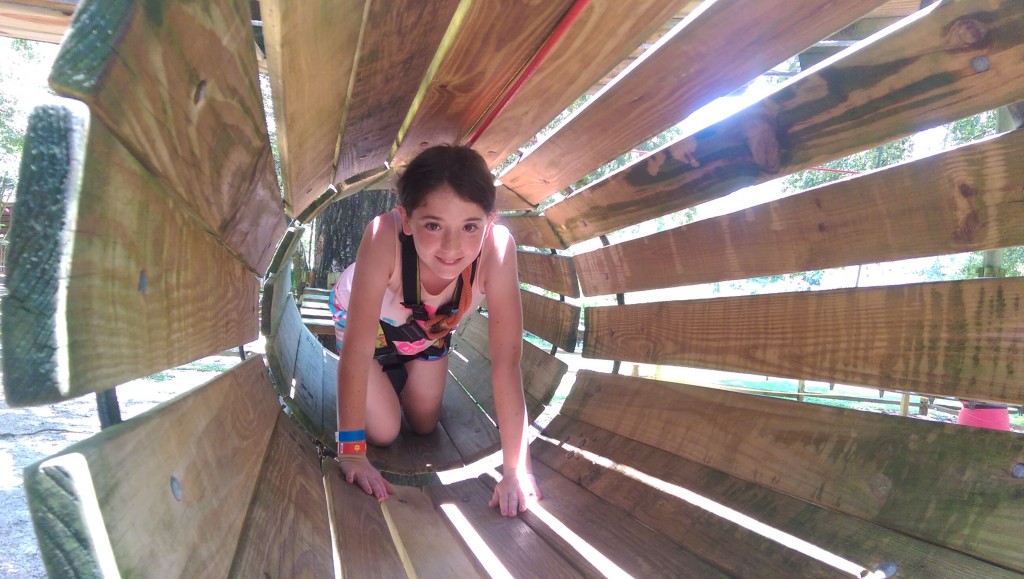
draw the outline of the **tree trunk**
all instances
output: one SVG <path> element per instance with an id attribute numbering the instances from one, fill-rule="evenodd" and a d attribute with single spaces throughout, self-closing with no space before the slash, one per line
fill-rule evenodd
<path id="1" fill-rule="evenodd" d="M 328 273 L 339 272 L 355 261 L 356 254 L 364 228 L 373 218 L 394 208 L 397 202 L 397 197 L 391 190 L 367 190 L 337 201 L 326 207 L 317 219 L 315 243 L 314 287 L 328 288 Z"/>

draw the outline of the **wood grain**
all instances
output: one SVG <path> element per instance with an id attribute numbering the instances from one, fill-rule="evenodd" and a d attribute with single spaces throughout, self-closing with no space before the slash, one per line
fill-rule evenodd
<path id="1" fill-rule="evenodd" d="M 262 104 L 248 1 L 224 0 L 198 4 L 153 2 L 82 0 L 50 74 L 50 85 L 59 93 L 86 101 L 92 110 L 173 195 L 256 273 L 263 275 L 286 226 Z"/>
<path id="2" fill-rule="evenodd" d="M 548 255 L 531 252 L 518 251 L 517 256 L 517 263 L 521 281 L 569 297 L 576 298 L 580 297 L 580 292 L 575 263 L 572 257 L 553 255 Z"/>
<path id="3" fill-rule="evenodd" d="M 561 411 L 566 415 L 780 492 L 963 552 L 1017 571 L 1024 569 L 1024 554 L 1016 547 L 1022 507 L 1016 499 L 1024 485 L 1024 481 L 1009 476 L 1010 468 L 1024 460 L 1022 435 L 893 417 L 872 413 L 765 398 L 581 370 L 574 390 Z"/>
<path id="4" fill-rule="evenodd" d="M 1014 573 L 971 557 L 850 516 L 818 506 L 705 466 L 699 461 L 692 461 L 561 415 L 545 428 L 544 436 L 550 438 L 534 442 L 530 449 L 536 465 L 538 460 L 580 485 L 582 489 L 625 511 L 645 525 L 659 531 L 734 576 L 806 576 L 814 570 L 822 571 L 822 565 L 725 519 L 652 486 L 627 473 L 629 468 L 637 469 L 645 475 L 693 493 L 706 500 L 752 518 L 776 530 L 787 533 L 870 571 L 888 562 L 896 563 L 900 573 L 907 576 L 1012 577 Z M 545 506 L 552 494 L 546 491 Z M 840 569 L 832 569 L 833 577 Z"/>
<path id="5" fill-rule="evenodd" d="M 509 228 L 517 244 L 545 249 L 565 249 L 569 246 L 563 242 L 547 217 L 534 215 L 524 215 L 520 216 L 503 216 L 497 221 Z"/>
<path id="6" fill-rule="evenodd" d="M 643 42 L 648 39 L 670 18 L 692 10 L 695 3 L 688 0 L 645 0 L 626 2 L 611 0 L 591 0 L 529 79 L 476 142 L 475 146 L 493 168 L 542 130 L 548 123 L 630 55 Z"/>
<path id="7" fill-rule="evenodd" d="M 1013 81 L 1024 73 L 1024 4 L 1010 0 L 982 0 L 978 2 L 941 1 L 917 14 L 912 21 L 898 27 L 826 66 L 811 71 L 733 116 L 693 131 L 637 163 L 546 209 L 544 213 L 565 243 L 572 244 L 714 199 L 740 189 L 870 148 L 934 126 L 1024 99 L 1024 87 Z M 985 72 L 976 72 L 970 63 L 976 57 L 989 64 Z"/>
<path id="8" fill-rule="evenodd" d="M 500 437 L 495 424 L 493 413 L 489 415 L 478 405 L 465 390 L 474 385 L 469 381 L 463 386 L 453 373 L 449 372 L 442 401 L 441 424 L 461 456 L 464 464 L 469 464 L 499 450 L 500 446 Z"/>
<path id="9" fill-rule="evenodd" d="M 579 255 L 573 257 L 585 295 L 611 294 L 929 256 L 1024 245 L 1024 205 L 1020 189 L 1024 183 L 1024 167 L 1018 161 L 1024 153 L 1024 130 L 1015 132 L 909 163 L 820 187 L 797 195 Z"/>
<path id="10" fill-rule="evenodd" d="M 267 337 L 267 356 L 274 380 L 275 388 L 280 395 L 293 399 L 292 378 L 294 374 L 300 339 L 304 330 L 301 319 L 295 306 L 293 296 L 287 293 L 284 299 L 283 311 L 280 323 L 275 333 Z"/>
<path id="11" fill-rule="evenodd" d="M 486 577 L 476 562 L 468 546 L 457 537 L 444 521 L 444 517 L 435 507 L 432 500 L 423 489 L 400 486 L 395 488 L 396 492 L 388 501 L 387 508 L 398 529 L 399 534 L 412 562 L 414 569 L 418 577 Z"/>
<path id="12" fill-rule="evenodd" d="M 550 0 L 546 2 L 523 0 L 508 0 L 503 2 L 471 2 L 464 14 L 458 15 L 452 26 L 455 34 L 439 52 L 440 60 L 433 75 L 427 77 L 420 97 L 402 131 L 393 164 L 399 166 L 405 165 L 423 149 L 434 145 L 461 142 L 484 116 L 545 40 L 571 4 L 571 0 Z"/>
<path id="13" fill-rule="evenodd" d="M 235 554 L 230 577 L 327 577 L 333 573 L 333 557 L 325 491 L 319 456 L 308 435 L 286 416 L 279 412 L 242 533 Z"/>
<path id="14" fill-rule="evenodd" d="M 459 0 L 443 0 L 426 3 L 413 0 L 390 1 L 386 2 L 368 2 L 357 59 L 348 94 L 333 182 L 340 183 L 356 175 L 384 165 L 388 162 L 403 122 L 413 103 L 431 63 L 459 5 Z"/>
<path id="15" fill-rule="evenodd" d="M 569 352 L 574 352 L 576 348 L 578 328 L 580 320 L 581 308 L 538 295 L 522 289 L 521 293 L 523 308 L 523 326 L 525 330 L 536 335 Z"/>
<path id="16" fill-rule="evenodd" d="M 503 185 L 496 185 L 496 196 L 495 209 L 498 211 L 520 211 L 524 210 L 529 211 L 535 208 L 534 206 L 520 197 Z"/>
<path id="17" fill-rule="evenodd" d="M 134 157 L 78 102 L 63 100 L 34 110 L 26 138 L 7 267 L 7 296 L 3 299 L 4 383 L 8 405 L 40 404 L 106 390 L 125 382 L 253 341 L 258 334 L 257 309 L 259 285 L 255 276 L 191 218 Z"/>
<path id="18" fill-rule="evenodd" d="M 715 3 L 695 13 L 691 20 L 680 24 L 665 42 L 637 61 L 629 74 L 604 91 L 502 177 L 503 183 L 530 202 L 539 203 L 639 143 L 678 123 L 708 102 L 731 93 L 779 63 L 857 19 L 885 1 L 881 0 L 856 0 L 838 4 L 824 0 L 806 0 L 797 4 L 783 0 L 770 0 L 751 5 L 732 2 Z"/>
<path id="19" fill-rule="evenodd" d="M 75 0 L 34 0 L 30 1 L 8 1 L 0 2 L 0 36 L 59 44 L 71 21 L 71 16 L 77 4 Z"/>
<path id="20" fill-rule="evenodd" d="M 589 308 L 583 355 L 587 357 L 692 366 L 893 389 L 971 399 L 999 401 L 1015 404 L 1024 403 L 1024 385 L 1016 374 L 1024 363 L 1024 279 L 1011 278 L 917 284 L 865 289 L 853 289 Z"/>
<path id="21" fill-rule="evenodd" d="M 47 459 L 28 468 L 25 485 L 38 534 L 51 538 L 43 542 L 45 559 L 50 570 L 67 569 L 52 561 L 62 559 L 79 574 L 90 573 L 90 567 L 79 568 L 79 559 L 63 559 L 65 524 L 91 529 L 96 520 L 81 517 L 98 516 L 109 542 L 94 534 L 91 540 L 99 545 L 121 576 L 144 576 L 156 570 L 171 576 L 227 576 L 279 410 L 261 357 L 254 356 L 204 386 L 125 423 L 72 446 L 53 459 Z M 54 466 L 62 479 L 52 478 Z M 68 461 L 75 461 L 76 468 L 70 468 Z M 57 484 L 44 484 L 47 477 Z"/>

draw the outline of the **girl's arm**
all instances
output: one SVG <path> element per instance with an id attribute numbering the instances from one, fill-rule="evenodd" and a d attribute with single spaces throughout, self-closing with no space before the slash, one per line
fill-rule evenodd
<path id="1" fill-rule="evenodd" d="M 492 230 L 494 259 L 490 261 L 484 282 L 488 305 L 490 350 L 492 366 L 492 383 L 503 458 L 503 478 L 497 486 L 489 506 L 499 506 L 502 516 L 513 516 L 527 509 L 526 494 L 540 496 L 533 479 L 528 449 L 527 420 L 520 364 L 522 352 L 522 311 L 514 240 L 505 227 L 495 225 Z"/>
<path id="2" fill-rule="evenodd" d="M 356 265 L 349 302 L 345 333 L 337 376 L 337 427 L 339 431 L 365 430 L 366 425 L 366 412 L 368 380 L 373 358 L 382 299 L 394 265 L 396 234 L 394 220 L 390 213 L 376 218 L 365 229 L 356 257 Z M 345 455 L 339 457 L 346 479 L 383 501 L 393 489 L 363 455 Z"/>

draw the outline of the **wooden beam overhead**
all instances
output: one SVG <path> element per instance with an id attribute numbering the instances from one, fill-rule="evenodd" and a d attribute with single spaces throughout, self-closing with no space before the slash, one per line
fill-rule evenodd
<path id="1" fill-rule="evenodd" d="M 612 294 L 930 256 L 1024 245 L 1024 203 L 1020 202 L 1024 176 L 1024 131 L 1015 131 L 988 140 L 851 179 L 829 184 L 786 198 L 574 256 L 584 295 Z"/>
<path id="2" fill-rule="evenodd" d="M 729 118 L 695 130 L 635 164 L 547 208 L 544 215 L 569 245 L 726 195 L 743 187 L 766 181 L 906 136 L 915 132 L 1024 99 L 1024 85 L 1017 81 L 1024 73 L 1024 4 L 1011 0 L 984 0 L 961 2 L 947 0 L 921 11 L 883 36 L 796 80 Z"/>
<path id="3" fill-rule="evenodd" d="M 1024 400 L 1024 384 L 1016 374 L 1024 365 L 1024 278 L 929 283 L 861 289 L 849 289 L 587 308 L 584 357 L 697 367 L 910 391 L 951 397 L 1021 404 Z"/>
<path id="4" fill-rule="evenodd" d="M 518 245 L 522 245 L 544 249 L 564 249 L 568 246 L 561 240 L 548 219 L 543 216 L 531 215 L 523 215 L 521 216 L 502 216 L 498 222 L 509 228 Z"/>
<path id="5" fill-rule="evenodd" d="M 77 0 L 22 0 L 0 2 L 0 36 L 10 37 L 56 44 L 61 41 L 71 21 L 73 12 L 78 4 Z"/>

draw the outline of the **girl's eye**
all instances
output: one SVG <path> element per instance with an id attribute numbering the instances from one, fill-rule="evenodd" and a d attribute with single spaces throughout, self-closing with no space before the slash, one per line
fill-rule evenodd
<path id="1" fill-rule="evenodd" d="M 441 229 L 440 225 L 436 223 L 428 223 L 423 227 L 429 231 L 437 231 Z"/>
<path id="2" fill-rule="evenodd" d="M 465 224 L 463 230 L 468 233 L 472 233 L 478 230 L 478 225 L 476 224 Z"/>

